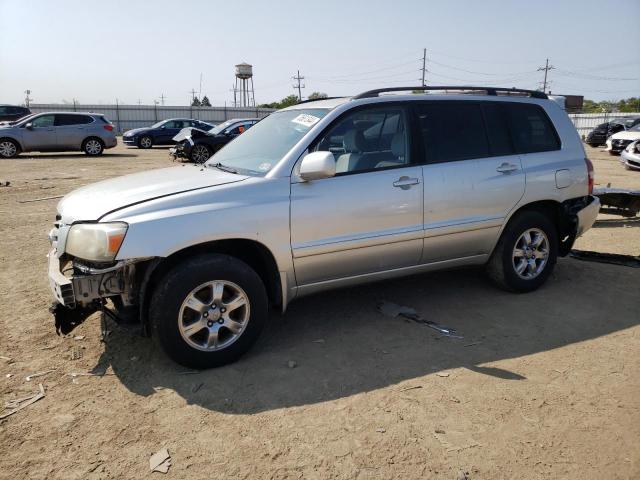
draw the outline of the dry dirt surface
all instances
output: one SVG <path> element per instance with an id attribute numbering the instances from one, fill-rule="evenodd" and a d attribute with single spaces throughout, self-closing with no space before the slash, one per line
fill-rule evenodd
<path id="1" fill-rule="evenodd" d="M 173 462 L 165 478 L 284 479 L 381 479 L 385 478 L 488 479 L 640 479 L 640 269 L 570 259 L 560 259 L 552 279 L 540 290 L 526 295 L 507 294 L 493 287 L 479 270 L 460 270 L 412 277 L 318 295 L 293 302 L 285 316 L 274 313 L 263 336 L 248 355 L 229 367 L 190 373 L 166 359 L 155 341 L 109 323 L 110 334 L 102 341 L 98 314 L 65 337 L 57 336 L 48 309 L 51 302 L 46 273 L 47 233 L 54 219 L 56 199 L 20 203 L 64 194 L 84 184 L 131 172 L 170 165 L 167 149 L 140 150 L 119 147 L 94 160 L 81 154 L 36 154 L 0 163 L 0 179 L 12 185 L 0 188 L 0 329 L 0 370 L 3 403 L 36 393 L 41 382 L 46 396 L 0 422 L 0 477 L 15 479 L 137 479 L 164 476 L 149 470 L 149 457 L 166 446 Z M 605 217 L 577 243 L 581 249 L 640 255 L 640 220 Z M 600 149 L 588 149 L 600 184 L 640 188 L 640 172 L 628 172 Z M 415 308 L 425 318 L 457 329 L 463 339 L 445 338 L 422 325 L 382 316 L 374 306 L 384 300 Z M 51 371 L 27 382 L 26 375 Z"/>

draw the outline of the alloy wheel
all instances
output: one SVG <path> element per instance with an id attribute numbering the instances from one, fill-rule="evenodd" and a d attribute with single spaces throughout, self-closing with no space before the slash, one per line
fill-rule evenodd
<path id="1" fill-rule="evenodd" d="M 140 141 L 140 145 L 144 148 L 151 148 L 152 144 L 152 141 L 150 137 L 143 137 Z"/>
<path id="2" fill-rule="evenodd" d="M 95 155 L 99 154 L 102 150 L 102 146 L 98 140 L 92 139 L 85 144 L 85 151 L 89 154 L 91 155 Z"/>
<path id="3" fill-rule="evenodd" d="M 535 228 L 531 228 L 522 233 L 516 242 L 512 254 L 512 261 L 515 272 L 520 278 L 528 280 L 535 278 L 543 271 L 547 263 L 549 255 L 549 241 L 546 234 L 542 230 Z"/>
<path id="4" fill-rule="evenodd" d="M 184 341 L 192 347 L 199 350 L 210 352 L 224 349 L 236 341 L 242 334 L 246 328 L 250 317 L 250 308 L 249 299 L 245 291 L 235 283 L 224 280 L 216 280 L 202 284 L 191 291 L 182 303 L 178 316 L 178 324 L 180 333 Z"/>
<path id="5" fill-rule="evenodd" d="M 17 153 L 17 149 L 15 144 L 13 142 L 9 141 L 3 141 L 1 142 L 0 143 L 0 156 L 7 158 L 9 158 L 13 157 Z"/>
<path id="6" fill-rule="evenodd" d="M 202 145 L 198 145 L 193 148 L 192 153 L 192 158 L 195 163 L 203 163 L 207 161 L 210 157 L 210 153 L 207 147 Z"/>

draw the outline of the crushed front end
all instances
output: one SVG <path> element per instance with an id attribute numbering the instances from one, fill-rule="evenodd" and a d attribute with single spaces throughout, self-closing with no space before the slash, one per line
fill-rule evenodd
<path id="1" fill-rule="evenodd" d="M 144 265 L 147 259 L 125 260 L 114 260 L 117 252 L 126 232 L 126 226 L 119 225 L 94 223 L 65 225 L 58 221 L 49 234 L 51 249 L 48 255 L 48 275 L 50 287 L 55 300 L 51 310 L 55 318 L 56 329 L 58 333 L 67 334 L 98 310 L 104 309 L 109 298 L 121 311 L 135 309 L 139 303 L 141 278 L 144 274 L 144 269 L 138 268 Z M 81 250 L 77 242 L 92 242 L 96 243 L 85 248 L 87 252 L 86 256 L 94 259 L 84 259 L 72 254 L 68 250 Z M 101 242 L 105 242 L 105 249 L 100 246 Z"/>

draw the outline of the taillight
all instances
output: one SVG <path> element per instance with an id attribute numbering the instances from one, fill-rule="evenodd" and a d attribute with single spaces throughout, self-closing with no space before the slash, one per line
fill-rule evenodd
<path id="1" fill-rule="evenodd" d="M 594 169 L 593 164 L 589 159 L 585 157 L 586 167 L 587 165 L 588 179 L 588 192 L 590 196 L 593 193 L 594 185 Z"/>
<path id="2" fill-rule="evenodd" d="M 103 125 L 103 128 L 108 131 L 113 131 L 113 125 L 109 124 L 105 125 Z"/>

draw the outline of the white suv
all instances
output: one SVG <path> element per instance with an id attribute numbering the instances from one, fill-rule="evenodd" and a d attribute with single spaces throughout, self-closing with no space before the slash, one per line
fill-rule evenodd
<path id="1" fill-rule="evenodd" d="M 592 195 L 593 171 L 576 130 L 564 111 L 540 92 L 466 87 L 427 87 L 424 94 L 397 95 L 394 89 L 375 90 L 350 98 L 338 98 L 302 103 L 271 114 L 225 147 L 203 166 L 187 165 L 139 173 L 97 183 L 68 194 L 59 204 L 55 228 L 50 232 L 49 276 L 56 303 L 54 310 L 58 328 L 65 332 L 112 299 L 116 318 L 131 310 L 147 332 L 154 332 L 171 358 L 188 367 L 203 368 L 229 363 L 249 349 L 266 322 L 269 305 L 283 310 L 295 298 L 326 289 L 458 266 L 485 265 L 489 275 L 499 286 L 518 293 L 536 289 L 549 277 L 558 256 L 568 254 L 576 238 L 594 224 L 600 202 Z"/>

